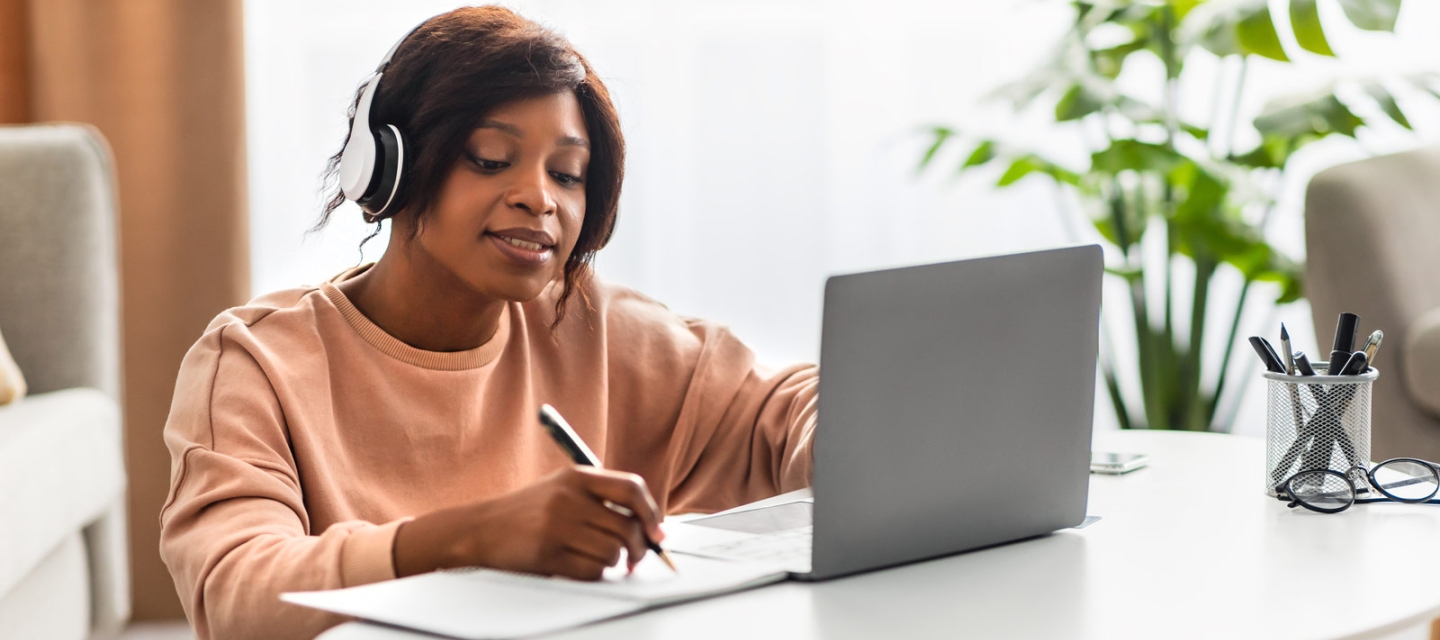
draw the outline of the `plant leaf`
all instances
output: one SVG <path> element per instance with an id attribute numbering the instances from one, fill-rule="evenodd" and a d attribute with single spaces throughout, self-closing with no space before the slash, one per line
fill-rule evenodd
<path id="1" fill-rule="evenodd" d="M 1227 160 L 1239 165 L 1257 168 L 1282 168 L 1295 151 L 1313 142 L 1333 134 L 1354 137 L 1356 130 L 1365 123 L 1330 91 L 1325 91 L 1314 97 L 1273 101 L 1253 123 L 1262 136 L 1261 144 L 1246 153 L 1230 156 Z"/>
<path id="2" fill-rule="evenodd" d="M 1364 30 L 1393 32 L 1400 8 L 1401 0 L 1339 0 L 1340 5 L 1351 22 L 1357 27 Z"/>
<path id="3" fill-rule="evenodd" d="M 1177 23 L 1183 20 L 1192 9 L 1206 0 L 1167 0 L 1174 18 Z"/>
<path id="4" fill-rule="evenodd" d="M 1165 125 L 1165 112 L 1161 109 L 1147 103 L 1121 94 L 1115 101 L 1115 105 L 1118 112 L 1135 123 L 1151 123 Z"/>
<path id="5" fill-rule="evenodd" d="M 1113 267 L 1105 267 L 1103 272 L 1120 277 L 1128 281 L 1133 281 L 1141 279 L 1144 273 L 1142 269 L 1134 267 L 1119 268 Z"/>
<path id="6" fill-rule="evenodd" d="M 1262 242 L 1263 252 L 1263 260 L 1257 262 L 1252 270 L 1246 273 L 1246 277 L 1258 281 L 1274 282 L 1280 285 L 1281 290 L 1276 299 L 1277 304 L 1293 302 L 1301 298 L 1304 292 L 1304 270 L 1302 265 L 1278 252 L 1269 245 Z"/>
<path id="7" fill-rule="evenodd" d="M 1091 191 L 1092 196 L 1085 200 L 1092 210 L 1091 220 L 1096 229 L 1111 243 L 1127 252 L 1142 240 L 1148 224 L 1148 218 L 1134 207 L 1125 205 L 1129 198 L 1126 194 L 1113 191 L 1116 186 L 1113 182 L 1108 189 L 1095 188 Z M 1086 179 L 1094 178 L 1094 174 L 1089 174 Z"/>
<path id="8" fill-rule="evenodd" d="M 1092 91 L 1082 81 L 1071 85 L 1056 104 L 1055 111 L 1055 121 L 1062 122 L 1077 120 L 1100 110 L 1106 103 L 1105 98 Z"/>
<path id="9" fill-rule="evenodd" d="M 1130 54 L 1147 48 L 1149 42 L 1148 38 L 1138 38 L 1128 43 L 1105 49 L 1096 50 L 1092 53 L 1095 69 L 1100 75 L 1114 80 L 1123 69 L 1124 63 Z"/>
<path id="10" fill-rule="evenodd" d="M 1178 201 L 1175 208 L 1174 219 L 1181 222 L 1209 217 L 1217 217 L 1230 187 L 1222 180 L 1191 160 L 1186 160 L 1167 176 L 1171 184 L 1179 188 Z"/>
<path id="11" fill-rule="evenodd" d="M 1320 55 L 1331 56 L 1335 55 L 1329 45 L 1323 30 L 1318 10 L 1318 0 L 1290 0 L 1289 12 L 1293 31 L 1298 43 L 1303 49 Z"/>
<path id="12" fill-rule="evenodd" d="M 997 187 L 1003 187 L 1011 185 L 1030 174 L 1040 169 L 1038 164 L 1033 156 L 1023 156 L 1014 160 L 997 182 Z"/>
<path id="13" fill-rule="evenodd" d="M 1424 91 L 1440 100 L 1440 90 L 1437 90 L 1433 83 L 1440 79 L 1440 73 L 1432 72 L 1423 72 L 1407 75 L 1404 79 L 1420 90 Z"/>
<path id="14" fill-rule="evenodd" d="M 1267 5 L 1262 9 L 1245 15 L 1236 26 L 1239 43 L 1245 52 L 1259 55 L 1279 61 L 1288 62 L 1289 58 L 1284 51 Z"/>
<path id="15" fill-rule="evenodd" d="M 1243 154 L 1229 156 L 1228 161 L 1246 167 L 1272 169 L 1282 168 L 1298 144 L 1292 146 L 1292 139 L 1279 136 L 1262 136 L 1262 142 L 1253 149 Z"/>
<path id="16" fill-rule="evenodd" d="M 1237 0 L 1233 2 L 1210 2 L 1201 4 L 1191 11 L 1179 30 L 1179 38 L 1182 43 L 1199 45 L 1218 56 L 1239 55 L 1259 55 L 1281 61 L 1288 61 L 1279 40 L 1266 0 Z"/>
<path id="17" fill-rule="evenodd" d="M 1254 126 L 1264 135 L 1272 135 L 1293 139 L 1308 134 L 1323 137 L 1332 133 L 1353 137 L 1356 129 L 1364 123 L 1331 92 L 1327 91 L 1316 97 L 1300 101 L 1273 101 L 1254 122 Z"/>
<path id="18" fill-rule="evenodd" d="M 1161 145 L 1126 139 L 1120 139 L 1112 142 L 1110 146 L 1092 155 L 1092 170 L 1112 174 L 1118 174 L 1125 171 L 1169 173 L 1182 163 L 1188 161 L 1185 157 Z"/>
<path id="19" fill-rule="evenodd" d="M 995 143 L 991 140 L 983 140 L 971 153 L 960 167 L 960 171 L 966 169 L 987 163 L 995 158 Z"/>
<path id="20" fill-rule="evenodd" d="M 934 136 L 933 142 L 927 149 L 919 163 L 918 170 L 922 170 L 927 167 L 934 158 L 940 149 L 954 133 L 952 129 L 942 126 L 936 126 L 929 129 L 927 132 Z"/>
<path id="21" fill-rule="evenodd" d="M 1363 88 L 1370 97 L 1375 100 L 1387 116 L 1398 124 L 1407 129 L 1413 130 L 1412 126 L 1399 107 L 1393 95 L 1378 81 L 1371 81 L 1363 84 Z"/>
<path id="22" fill-rule="evenodd" d="M 1026 154 L 1015 158 L 997 182 L 998 187 L 1008 186 L 1033 173 L 1040 173 L 1046 175 L 1058 182 L 1079 186 L 1080 176 L 1074 172 L 1059 166 L 1034 154 Z"/>

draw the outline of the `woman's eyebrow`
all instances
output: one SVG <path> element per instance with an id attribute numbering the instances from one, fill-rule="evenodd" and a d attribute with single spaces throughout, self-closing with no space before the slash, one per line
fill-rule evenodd
<path id="1" fill-rule="evenodd" d="M 509 134 L 520 139 L 524 137 L 522 130 L 518 127 L 511 124 L 493 120 L 484 120 L 475 128 L 480 129 L 495 129 Z"/>
<path id="2" fill-rule="evenodd" d="M 524 133 L 520 128 L 512 124 L 507 123 L 494 120 L 484 120 L 475 128 L 480 129 L 494 129 L 508 134 L 517 138 L 525 138 Z M 558 144 L 562 146 L 576 146 L 584 148 L 588 150 L 590 146 L 587 140 L 582 137 L 570 135 L 565 135 L 558 138 Z"/>

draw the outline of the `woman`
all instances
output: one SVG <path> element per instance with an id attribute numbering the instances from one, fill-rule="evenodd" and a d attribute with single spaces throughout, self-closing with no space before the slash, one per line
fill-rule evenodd
<path id="1" fill-rule="evenodd" d="M 767 369 L 721 325 L 676 316 L 637 292 L 597 281 L 587 265 L 614 228 L 625 147 L 605 86 L 566 40 L 500 7 L 464 8 L 430 19 L 399 43 L 374 92 L 370 125 L 394 124 L 404 138 L 405 157 L 398 188 L 378 217 L 392 219 L 390 246 L 378 262 L 348 271 L 321 285 L 269 294 L 218 316 L 184 359 L 164 436 L 172 455 L 172 488 L 162 512 L 162 553 L 200 638 L 311 637 L 340 618 L 279 602 L 280 592 L 345 587 L 451 567 L 480 566 L 594 580 L 625 553 L 632 566 L 645 552 L 645 538 L 663 539 L 658 523 L 665 513 L 717 510 L 809 485 L 817 380 L 814 366 Z M 559 408 L 608 469 L 576 468 L 536 423 L 537 407 L 545 401 Z M 321 225 L 344 199 L 338 192 L 327 207 Z M 635 512 L 628 518 L 605 505 L 607 501 Z"/>

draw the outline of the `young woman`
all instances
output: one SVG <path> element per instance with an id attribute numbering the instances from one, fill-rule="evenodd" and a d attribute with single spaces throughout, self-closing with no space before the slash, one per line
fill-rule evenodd
<path id="1" fill-rule="evenodd" d="M 279 602 L 280 592 L 345 587 L 451 567 L 479 566 L 594 580 L 626 553 L 632 564 L 645 553 L 645 538 L 664 539 L 658 523 L 665 513 L 717 510 L 809 485 L 817 383 L 816 367 L 765 368 L 721 325 L 681 317 L 634 291 L 597 281 L 587 266 L 615 227 L 625 148 L 608 90 L 567 40 L 500 7 L 465 8 L 430 19 L 400 42 L 374 93 L 370 126 L 395 125 L 405 140 L 400 186 L 378 217 L 391 219 L 391 241 L 380 261 L 344 272 L 325 284 L 268 294 L 218 316 L 184 359 L 164 436 L 173 460 L 171 493 L 162 511 L 161 551 L 199 638 L 312 637 L 341 618 Z M 539 404 L 555 405 L 604 463 L 606 470 L 575 467 L 536 422 Z M 320 224 L 344 199 L 337 192 Z M 605 505 L 607 501 L 633 511 L 630 518 Z"/>

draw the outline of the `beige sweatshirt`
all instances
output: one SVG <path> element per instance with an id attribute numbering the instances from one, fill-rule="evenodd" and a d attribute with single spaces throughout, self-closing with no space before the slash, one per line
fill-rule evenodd
<path id="1" fill-rule="evenodd" d="M 664 512 L 712 511 L 809 485 L 818 378 L 815 366 L 770 369 L 757 364 L 751 351 L 719 324 L 684 318 L 634 291 L 596 281 L 587 288 L 590 307 L 577 295 L 555 333 L 549 330 L 556 286 L 531 303 L 507 305 L 497 335 L 476 350 L 434 353 L 407 346 L 367 320 L 332 283 L 270 294 L 219 315 L 183 360 L 164 437 L 172 457 L 171 490 L 161 514 L 161 551 L 198 638 L 309 638 L 344 618 L 280 602 L 280 592 L 347 587 L 393 578 L 392 544 L 400 522 L 423 513 L 510 493 L 570 463 L 535 420 L 539 403 L 553 403 L 608 467 L 642 475 Z"/>

